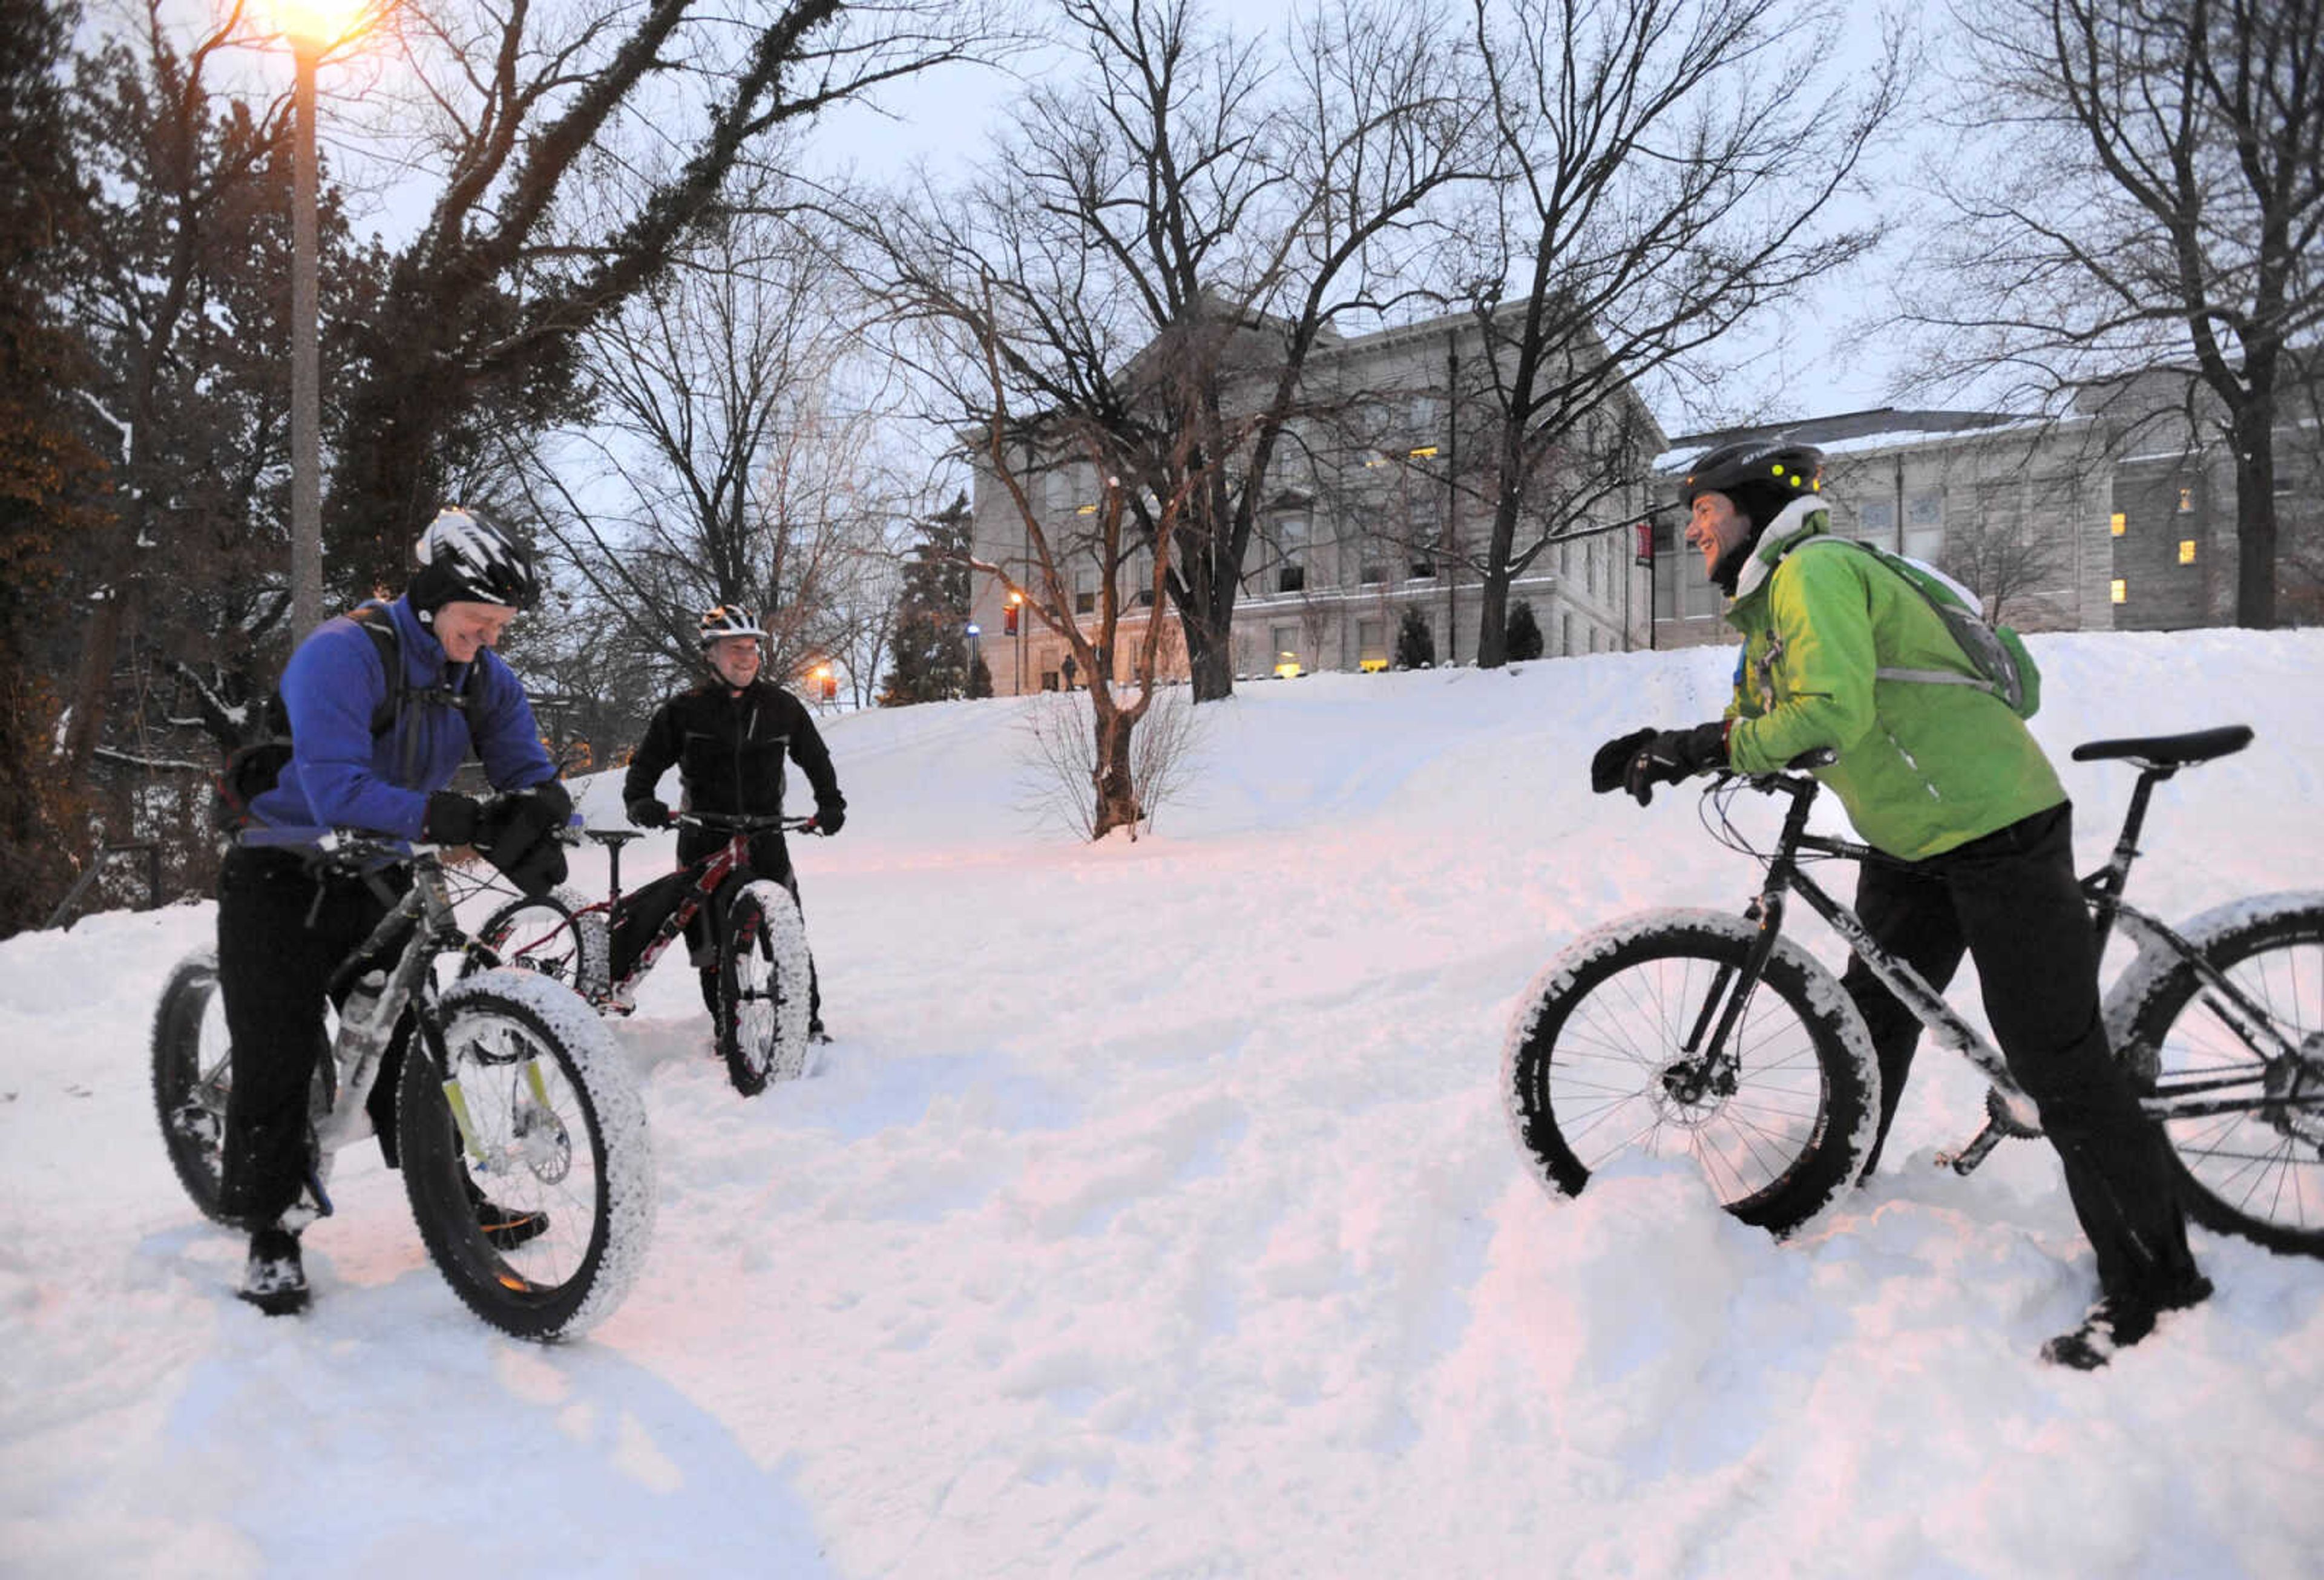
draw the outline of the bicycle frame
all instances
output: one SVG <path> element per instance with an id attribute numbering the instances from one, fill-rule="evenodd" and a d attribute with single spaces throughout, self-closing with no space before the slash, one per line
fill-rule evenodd
<path id="1" fill-rule="evenodd" d="M 1684 1047 L 1692 1054 L 1710 1030 L 1688 1083 L 1714 1086 L 1732 1063 L 1728 1043 L 1748 1005 L 1784 923 L 1788 896 L 1795 891 L 1940 1043 L 1968 1059 L 1989 1081 L 1987 1124 L 1968 1144 L 1944 1160 L 1961 1174 L 1972 1171 L 2003 1137 L 2041 1134 L 2037 1113 L 2012 1076 L 2003 1055 L 1914 969 L 1882 948 L 1849 905 L 1833 896 L 1802 868 L 1802 855 L 1895 865 L 1895 859 L 1858 841 L 1809 833 L 1805 824 L 1821 784 L 1806 775 L 1776 774 L 1753 776 L 1722 776 L 1711 791 L 1736 783 L 1791 798 L 1775 850 L 1765 857 L 1766 882 L 1744 914 L 1758 924 L 1758 936 L 1732 983 L 1717 979 Z M 2214 997 L 2221 1019 L 2257 1053 L 2288 1059 L 2299 1053 L 2261 1006 L 2169 925 L 2122 898 L 2155 784 L 2174 775 L 2181 764 L 2144 763 L 2110 859 L 2080 883 L 2092 908 L 2097 943 L 2101 951 L 2117 923 L 2142 949 L 2160 948 L 2190 965 Z M 2141 1100 L 2142 1110 L 2157 1121 L 2250 1110 L 2249 1098 L 2210 1098 L 2208 1095 L 2250 1083 L 2248 1075 L 2181 1080 Z"/>
<path id="2" fill-rule="evenodd" d="M 407 1009 L 412 1014 L 414 1033 L 438 1072 L 451 1069 L 430 967 L 436 956 L 449 951 L 467 951 L 474 947 L 456 921 L 450 882 L 438 852 L 422 849 L 410 857 L 414 883 L 338 969 L 326 989 L 330 999 L 341 1001 L 353 983 L 392 951 L 399 950 L 381 991 L 365 1014 L 343 1015 L 330 1052 L 337 1071 L 331 1110 L 315 1125 L 317 1152 L 323 1159 L 374 1134 L 367 1105 L 395 1029 Z M 361 834 L 336 831 L 316 842 L 326 854 L 355 863 L 375 853 L 402 853 Z M 469 1157 L 481 1162 L 485 1154 L 456 1077 L 446 1077 L 441 1084 Z M 321 1216 L 330 1216 L 332 1205 L 318 1168 L 308 1179 Z M 537 1061 L 527 1061 L 526 1075 L 534 1097 L 546 1109 L 549 1098 Z"/>
<path id="3" fill-rule="evenodd" d="M 798 831 L 812 820 L 788 818 L 724 818 L 713 814 L 684 813 L 679 820 L 706 827 L 724 827 L 730 831 L 725 845 L 700 862 L 679 903 L 639 952 L 627 973 L 607 984 L 608 990 L 641 981 L 670 944 L 736 874 L 751 877 L 750 841 L 756 833 L 772 831 Z M 619 871 L 620 844 L 609 842 L 609 898 L 580 914 L 604 909 L 609 927 L 617 921 L 622 895 Z"/>

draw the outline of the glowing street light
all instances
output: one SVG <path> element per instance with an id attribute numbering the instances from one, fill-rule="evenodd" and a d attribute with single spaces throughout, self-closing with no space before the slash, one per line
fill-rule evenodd
<path id="1" fill-rule="evenodd" d="M 359 34 L 371 19 L 371 0 L 272 0 L 271 9 L 291 45 L 295 69 L 294 93 L 291 421 L 291 620 L 294 643 L 318 624 L 322 617 L 319 464 L 318 272 L 316 74 L 321 56 Z"/>

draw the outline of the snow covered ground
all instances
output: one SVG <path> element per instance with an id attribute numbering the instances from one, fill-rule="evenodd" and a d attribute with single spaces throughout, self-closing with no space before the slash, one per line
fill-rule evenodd
<path id="1" fill-rule="evenodd" d="M 2080 1315 L 2093 1278 L 2046 1148 L 2012 1143 L 1967 1180 L 1931 1162 L 1974 1128 L 1980 1087 L 1956 1061 L 1925 1052 L 1883 1171 L 1805 1243 L 1779 1246 L 1720 1216 L 1684 1171 L 1639 1166 L 1555 1203 L 1520 1173 L 1495 1088 L 1503 1028 L 1533 972 L 1579 930 L 1653 905 L 1740 905 L 1755 869 L 1702 832 L 1693 795 L 1665 792 L 1650 810 L 1585 793 L 1588 752 L 1620 729 L 1713 715 L 1730 654 L 1592 657 L 1474 672 L 1259 683 L 1206 710 L 1197 782 L 1147 840 L 1092 849 L 1029 827 L 1017 703 L 932 706 L 840 719 L 828 732 L 852 805 L 844 834 L 802 848 L 804 893 L 836 1042 L 810 1079 L 744 1102 L 725 1085 L 687 972 L 667 963 L 617 1036 L 646 1089 L 661 1184 L 659 1230 L 641 1287 L 589 1341 L 549 1351 L 502 1339 L 466 1315 L 425 1261 L 396 1181 L 365 1148 L 341 1158 L 338 1214 L 308 1234 L 312 1311 L 268 1320 L 232 1298 L 243 1246 L 188 1208 L 157 1143 L 147 1086 L 146 1021 L 170 963 L 210 934 L 208 904 L 103 916 L 0 945 L 0 1570 L 17 1575 L 2312 1575 L 2324 1515 L 2324 1266 L 2200 1236 L 2219 1296 L 2094 1376 L 2039 1367 L 2037 1344 Z M 2076 795 L 2086 864 L 2110 841 L 2131 776 L 2061 760 L 2079 739 L 2249 721 L 2255 748 L 2164 786 L 2133 896 L 2174 916 L 2258 890 L 2324 886 L 2324 633 L 2036 638 L 2048 706 L 2036 723 Z M 633 877 L 668 863 L 665 835 L 632 850 Z M 596 822 L 619 816 L 612 784 L 586 798 Z"/>

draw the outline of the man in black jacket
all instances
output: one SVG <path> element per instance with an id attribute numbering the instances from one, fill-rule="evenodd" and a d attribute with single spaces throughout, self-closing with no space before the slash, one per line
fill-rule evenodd
<path id="1" fill-rule="evenodd" d="M 687 811 L 736 816 L 778 816 L 782 811 L 787 758 L 802 767 L 815 794 L 816 813 L 809 829 L 827 836 L 839 832 L 846 808 L 829 755 L 807 707 L 788 692 L 760 676 L 764 633 L 748 609 L 730 604 L 710 610 L 701 619 L 700 641 L 711 678 L 664 703 L 653 717 L 623 778 L 623 796 L 630 822 L 642 828 L 666 828 L 673 820 L 671 809 L 655 795 L 660 778 L 673 764 L 679 768 L 683 806 Z M 771 830 L 752 836 L 750 853 L 754 876 L 781 883 L 798 898 L 796 877 L 782 832 Z M 677 855 L 682 866 L 701 860 L 724 845 L 727 833 L 690 823 L 678 831 Z M 826 1042 L 820 1013 L 819 984 L 810 969 L 810 1036 Z M 709 935 L 698 916 L 688 938 L 698 967 L 708 958 Z M 715 960 L 702 970 L 705 1003 L 715 1007 L 717 986 Z"/>

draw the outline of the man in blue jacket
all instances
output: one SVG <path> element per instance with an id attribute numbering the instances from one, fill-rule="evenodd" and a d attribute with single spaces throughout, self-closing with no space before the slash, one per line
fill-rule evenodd
<path id="1" fill-rule="evenodd" d="M 303 1195 L 309 1165 L 307 1095 L 322 1050 L 327 983 L 381 920 L 408 874 L 349 875 L 322 868 L 300 837 L 343 826 L 445 846 L 477 845 L 529 892 L 543 891 L 563 877 L 563 849 L 550 835 L 571 813 L 521 685 L 492 648 L 537 590 L 528 557 L 507 535 L 470 511 L 441 512 L 415 547 L 419 565 L 402 598 L 324 622 L 293 653 L 279 689 L 291 728 L 291 756 L 273 786 L 251 799 L 249 813 L 272 842 L 238 842 L 227 851 L 219 876 L 218 978 L 232 1044 L 232 1079 L 223 1138 L 223 1207 L 252 1233 L 242 1297 L 272 1315 L 302 1309 L 308 1292 L 297 1238 L 315 1208 Z M 543 1231 L 546 1217 L 499 1209 L 471 1187 L 482 1226 L 497 1245 L 512 1246 Z M 392 1114 L 402 1047 L 400 1032 L 371 1098 L 370 1109 L 390 1164 L 395 1162 Z M 471 749 L 501 795 L 487 804 L 447 788 Z M 385 667 L 391 657 L 402 668 L 399 685 Z"/>

